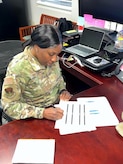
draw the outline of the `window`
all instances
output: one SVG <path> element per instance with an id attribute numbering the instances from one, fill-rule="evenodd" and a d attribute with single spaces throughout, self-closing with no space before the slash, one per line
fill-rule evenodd
<path id="1" fill-rule="evenodd" d="M 54 8 L 58 8 L 59 9 L 71 11 L 72 9 L 72 0 L 37 0 L 37 2 L 38 4 L 48 6 Z"/>

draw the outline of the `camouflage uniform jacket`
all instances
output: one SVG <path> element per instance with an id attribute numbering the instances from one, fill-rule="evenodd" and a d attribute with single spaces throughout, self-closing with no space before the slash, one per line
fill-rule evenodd
<path id="1" fill-rule="evenodd" d="M 15 119 L 21 119 L 33 117 L 34 118 L 42 118 L 42 115 L 44 108 L 49 106 L 54 103 L 58 102 L 59 96 L 61 90 L 65 89 L 66 85 L 61 74 L 61 70 L 59 66 L 59 62 L 55 62 L 52 66 L 47 66 L 47 67 L 40 65 L 40 64 L 36 58 L 30 53 L 30 49 L 25 48 L 24 52 L 22 52 L 15 56 L 11 62 L 10 63 L 7 69 L 6 77 L 5 77 L 2 89 L 2 105 L 5 112 L 11 117 Z"/>

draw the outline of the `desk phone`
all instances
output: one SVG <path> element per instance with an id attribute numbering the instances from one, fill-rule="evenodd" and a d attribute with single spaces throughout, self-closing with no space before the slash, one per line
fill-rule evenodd
<path id="1" fill-rule="evenodd" d="M 115 63 L 110 62 L 110 61 L 103 58 L 104 57 L 99 56 L 95 55 L 97 56 L 93 56 L 84 60 L 84 65 L 92 70 L 99 71 L 101 71 L 107 68 L 108 67 L 113 65 Z"/>
<path id="2" fill-rule="evenodd" d="M 99 67 L 110 63 L 109 61 L 99 56 L 95 56 L 91 57 L 87 59 L 86 60 L 87 63 L 95 67 Z"/>
<path id="3" fill-rule="evenodd" d="M 115 70 L 115 75 L 123 84 L 123 58 L 117 66 Z"/>

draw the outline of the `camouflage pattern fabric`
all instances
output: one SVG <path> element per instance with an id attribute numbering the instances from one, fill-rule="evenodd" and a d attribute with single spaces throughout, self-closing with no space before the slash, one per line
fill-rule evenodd
<path id="1" fill-rule="evenodd" d="M 4 109 L 5 112 L 11 117 L 15 119 L 23 119 L 32 117 L 35 118 L 42 118 L 42 115 L 44 108 L 58 102 L 59 98 L 59 95 L 60 91 L 66 88 L 66 85 L 61 74 L 61 70 L 59 66 L 59 62 L 58 61 L 53 64 L 50 66 L 42 66 L 34 56 L 30 54 L 30 49 L 26 47 L 24 51 L 14 57 L 13 59 L 10 63 L 7 69 L 6 77 L 5 77 L 2 89 L 2 105 Z"/>

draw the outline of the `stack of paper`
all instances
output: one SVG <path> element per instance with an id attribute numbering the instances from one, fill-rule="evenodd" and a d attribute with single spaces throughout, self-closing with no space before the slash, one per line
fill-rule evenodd
<path id="1" fill-rule="evenodd" d="M 103 97 L 94 97 L 82 98 L 78 98 L 77 101 L 61 101 L 59 105 L 58 106 L 62 109 L 64 110 L 64 115 L 62 119 L 56 121 L 55 126 L 56 129 L 59 129 L 61 135 L 87 131 L 91 131 L 96 130 L 96 127 L 105 126 L 114 126 L 118 124 L 119 122 L 108 101 L 107 98 L 102 96 Z"/>
<path id="2" fill-rule="evenodd" d="M 55 140 L 53 139 L 19 139 L 17 143 L 15 151 L 12 159 L 12 163 L 15 164 L 19 163 L 24 164 L 53 164 L 54 162 L 54 154 L 55 144 Z"/>

